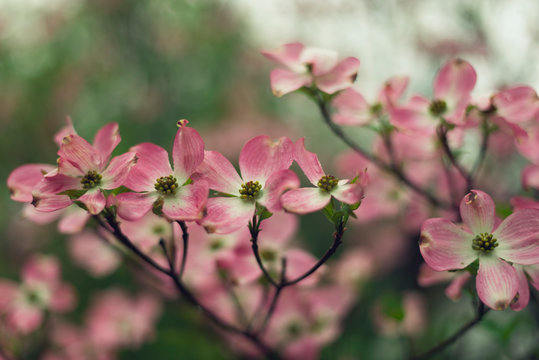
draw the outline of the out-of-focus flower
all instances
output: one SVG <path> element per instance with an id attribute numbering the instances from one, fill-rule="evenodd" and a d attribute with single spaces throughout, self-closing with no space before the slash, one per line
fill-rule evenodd
<path id="1" fill-rule="evenodd" d="M 426 302 L 420 293 L 413 292 L 404 293 L 400 303 L 393 299 L 384 304 L 384 300 L 373 307 L 373 321 L 379 332 L 386 335 L 391 335 L 404 334 L 410 336 L 414 336 L 422 332 L 426 325 Z"/>
<path id="2" fill-rule="evenodd" d="M 353 57 L 349 57 L 339 61 L 335 51 L 311 47 L 307 47 L 300 43 L 290 43 L 281 46 L 275 50 L 271 51 L 263 51 L 262 54 L 274 61 L 287 67 L 287 69 L 276 69 L 271 72 L 270 77 L 271 85 L 273 93 L 277 96 L 281 96 L 304 87 L 313 85 L 324 92 L 331 94 L 349 87 L 356 79 L 359 66 L 359 60 Z"/>
<path id="3" fill-rule="evenodd" d="M 89 272 L 92 276 L 99 277 L 107 275 L 113 272 L 120 265 L 121 255 L 110 245 L 105 242 L 114 240 L 113 236 L 103 231 L 98 234 L 88 230 L 72 237 L 69 241 L 69 252 L 75 263 Z"/>

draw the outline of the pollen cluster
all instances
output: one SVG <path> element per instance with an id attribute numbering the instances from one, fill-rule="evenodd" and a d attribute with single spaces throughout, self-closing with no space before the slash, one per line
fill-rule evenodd
<path id="1" fill-rule="evenodd" d="M 242 184 L 240 190 L 239 188 L 240 198 L 244 199 L 248 199 L 251 200 L 256 198 L 262 188 L 262 185 L 257 181 L 250 181 Z"/>
<path id="2" fill-rule="evenodd" d="M 482 233 L 478 235 L 472 240 L 472 246 L 473 250 L 476 250 L 488 253 L 495 249 L 499 244 L 498 245 L 497 239 L 493 238 L 493 235 L 488 233 Z"/>
<path id="3" fill-rule="evenodd" d="M 97 186 L 101 183 L 102 177 L 102 175 L 92 170 L 93 171 L 88 171 L 86 175 L 81 178 L 80 182 L 83 186 L 84 189 L 91 189 Z"/>
<path id="4" fill-rule="evenodd" d="M 443 100 L 438 99 L 432 101 L 429 106 L 429 110 L 432 115 L 435 116 L 441 115 L 447 111 L 447 103 Z"/>
<path id="5" fill-rule="evenodd" d="M 165 177 L 161 177 L 157 179 L 154 185 L 155 190 L 164 195 L 176 194 L 175 193 L 175 192 L 178 187 L 177 179 L 172 175 L 170 175 Z"/>
<path id="6" fill-rule="evenodd" d="M 324 191 L 328 192 L 332 190 L 337 186 L 339 179 L 331 175 L 324 175 L 318 182 L 317 186 Z"/>

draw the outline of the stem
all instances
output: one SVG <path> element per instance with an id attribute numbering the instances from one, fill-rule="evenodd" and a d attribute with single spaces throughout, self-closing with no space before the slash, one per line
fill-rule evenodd
<path id="1" fill-rule="evenodd" d="M 322 98 L 320 94 L 316 93 L 314 96 L 324 121 L 335 135 L 343 141 L 346 145 L 359 154 L 364 157 L 380 169 L 392 175 L 406 185 L 412 190 L 426 199 L 433 205 L 439 208 L 446 209 L 452 209 L 452 206 L 421 187 L 408 178 L 401 168 L 395 164 L 387 164 L 382 160 L 373 154 L 368 153 L 367 151 L 363 149 L 345 134 L 332 120 L 326 103 Z"/>
<path id="2" fill-rule="evenodd" d="M 469 192 L 473 187 L 473 178 L 471 172 L 468 172 L 458 161 L 451 150 L 448 142 L 447 133 L 447 129 L 444 125 L 440 125 L 437 130 L 437 134 L 445 154 L 451 163 L 455 168 L 461 175 L 465 179 L 466 185 L 466 192 Z"/>
<path id="3" fill-rule="evenodd" d="M 255 214 L 252 219 L 249 225 L 249 228 L 251 236 L 251 246 L 256 260 L 259 267 L 263 273 L 264 276 L 276 289 L 279 285 L 272 277 L 267 270 L 263 264 L 260 254 L 258 244 L 258 235 L 260 231 L 260 222 Z"/>
<path id="4" fill-rule="evenodd" d="M 171 278 L 176 288 L 185 300 L 199 310 L 217 326 L 222 330 L 244 337 L 250 341 L 269 359 L 281 359 L 280 355 L 263 342 L 256 334 L 248 330 L 244 330 L 226 322 L 208 308 L 198 301 L 198 299 L 187 288 L 176 273 L 174 268 L 173 257 L 168 251 L 163 240 L 160 244 L 168 261 L 169 269 L 165 269 L 158 264 L 134 245 L 127 236 L 123 234 L 116 219 L 108 212 L 104 212 L 104 216 L 109 226 L 106 225 L 98 215 L 94 215 L 94 219 L 98 222 L 98 224 L 110 232 L 123 244 L 132 252 L 142 260 L 155 269 Z"/>
<path id="5" fill-rule="evenodd" d="M 413 356 L 409 360 L 420 360 L 427 359 L 435 355 L 440 352 L 453 343 L 465 334 L 465 333 L 472 328 L 482 320 L 485 314 L 489 311 L 482 302 L 479 302 L 479 305 L 477 309 L 477 313 L 475 317 L 469 322 L 462 327 L 455 333 L 450 337 L 444 341 L 433 347 L 427 351 L 419 355 Z"/>
<path id="6" fill-rule="evenodd" d="M 281 269 L 280 280 L 279 284 L 276 288 L 273 296 L 267 313 L 258 332 L 262 333 L 266 329 L 273 314 L 276 308 L 277 303 L 280 295 L 282 291 L 286 286 L 286 264 L 287 266 L 286 258 L 283 257 L 281 260 Z"/>
<path id="7" fill-rule="evenodd" d="M 187 255 L 188 249 L 189 235 L 187 226 L 185 222 L 183 221 L 177 221 L 180 226 L 182 231 L 183 249 L 181 262 L 178 277 L 181 279 L 185 270 Z M 173 262 L 176 263 L 175 259 L 174 257 Z M 175 251 L 174 254 L 176 253 Z"/>
<path id="8" fill-rule="evenodd" d="M 482 121 L 482 137 L 479 155 L 470 172 L 471 176 L 475 176 L 481 167 L 485 158 L 488 147 L 489 142 L 488 142 L 490 134 L 488 127 L 487 116 L 488 115 L 484 115 Z"/>

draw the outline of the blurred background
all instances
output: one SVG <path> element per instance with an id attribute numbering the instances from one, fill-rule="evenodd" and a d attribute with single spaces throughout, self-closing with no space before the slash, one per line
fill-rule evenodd
<path id="1" fill-rule="evenodd" d="M 455 1 L 395 0 L 383 1 L 329 0 L 325 1 L 291 0 L 256 1 L 244 0 L 173 0 L 151 1 L 111 0 L 0 0 L 0 178 L 4 184 L 12 169 L 25 163 L 55 163 L 57 150 L 52 138 L 70 115 L 79 134 L 89 140 L 104 123 L 119 122 L 122 141 L 114 153 L 120 153 L 140 142 L 153 142 L 170 149 L 178 119 L 185 118 L 203 135 L 207 149 L 217 150 L 236 160 L 243 143 L 255 135 L 306 137 L 309 150 L 318 152 L 324 167 L 335 168 L 335 157 L 343 148 L 321 122 L 315 107 L 303 96 L 294 94 L 277 99 L 270 93 L 269 72 L 274 66 L 259 51 L 293 41 L 336 50 L 343 56 L 355 56 L 362 61 L 357 83 L 367 98 L 374 99 L 383 82 L 392 75 L 409 75 L 411 80 L 407 95 L 418 93 L 430 95 L 435 72 L 447 59 L 457 56 L 470 61 L 478 72 L 477 97 L 488 96 L 493 90 L 508 84 L 523 83 L 539 89 L 539 2 L 533 0 L 503 1 Z M 94 277 L 74 263 L 67 248 L 68 237 L 58 234 L 54 224 L 36 225 L 22 218 L 22 205 L 11 201 L 6 186 L 0 193 L 0 278 L 18 279 L 21 262 L 34 252 L 56 255 L 61 261 L 63 279 L 76 287 L 78 307 L 66 317 L 72 322 L 80 322 L 96 291 L 116 287 L 135 294 L 140 287 L 125 265 L 106 277 Z M 320 354 L 323 359 L 400 358 L 409 345 L 402 336 L 379 336 L 372 328 L 371 304 L 380 300 L 402 302 L 401 291 L 418 288 L 415 281 L 420 261 L 413 232 L 394 236 L 410 236 L 413 240 L 391 250 L 401 262 L 388 265 L 362 289 L 362 296 L 343 325 L 343 333 Z M 169 301 L 159 319 L 155 337 L 139 347 L 120 352 L 119 359 L 230 359 L 236 357 L 199 322 L 191 308 Z M 490 358 L 511 357 L 516 353 L 499 353 L 511 347 L 507 344 L 519 338 L 518 347 L 533 343 L 536 331 L 526 313 L 497 313 L 464 340 L 470 358 L 490 357 L 479 351 L 491 340 Z M 427 292 L 432 333 L 421 336 L 419 344 L 430 344 L 457 328 L 459 322 L 448 324 L 451 319 L 469 319 L 473 309 L 469 304 L 453 304 L 438 287 Z M 328 241 L 316 234 L 330 234 L 330 226 L 315 215 L 304 218 L 299 236 L 312 253 L 322 254 Z M 362 241 L 368 231 L 347 234 L 346 247 Z M 457 357 L 459 348 L 450 353 Z"/>

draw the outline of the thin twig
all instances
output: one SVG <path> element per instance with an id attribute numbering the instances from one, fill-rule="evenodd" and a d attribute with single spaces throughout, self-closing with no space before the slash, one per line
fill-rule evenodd
<path id="1" fill-rule="evenodd" d="M 180 226 L 182 231 L 183 249 L 180 267 L 178 277 L 181 279 L 185 270 L 187 259 L 189 236 L 188 229 L 186 223 L 183 221 L 177 221 Z M 174 257 L 173 262 L 176 263 L 176 259 L 175 257 L 176 251 L 174 251 Z"/>
<path id="2" fill-rule="evenodd" d="M 473 187 L 473 178 L 471 172 L 467 171 L 458 161 L 450 148 L 447 136 L 447 129 L 444 125 L 440 125 L 437 130 L 437 134 L 443 149 L 444 153 L 449 160 L 453 166 L 461 175 L 465 179 L 466 185 L 466 192 L 470 191 Z"/>
<path id="3" fill-rule="evenodd" d="M 443 350 L 447 347 L 452 344 L 461 337 L 469 330 L 472 328 L 482 320 L 484 316 L 489 310 L 482 302 L 479 302 L 476 316 L 471 321 L 467 323 L 456 332 L 452 336 L 438 344 L 422 354 L 410 357 L 410 360 L 422 360 L 427 359 L 435 355 Z"/>
<path id="4" fill-rule="evenodd" d="M 286 286 L 286 268 L 287 264 L 285 256 L 281 260 L 281 269 L 280 280 L 278 285 L 275 289 L 274 295 L 273 296 L 267 313 L 258 331 L 259 333 L 263 333 L 267 327 L 272 316 L 276 308 L 277 303 L 282 291 Z"/>

